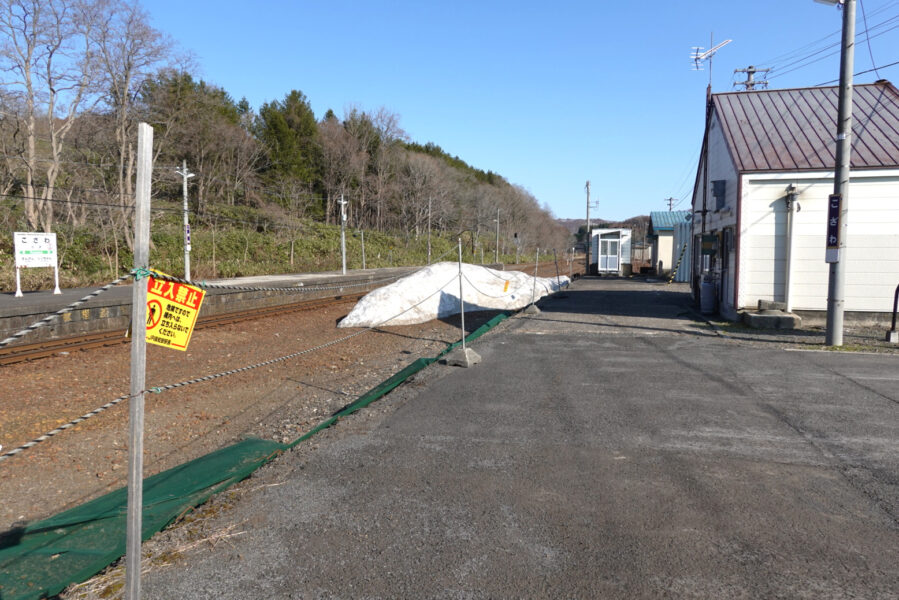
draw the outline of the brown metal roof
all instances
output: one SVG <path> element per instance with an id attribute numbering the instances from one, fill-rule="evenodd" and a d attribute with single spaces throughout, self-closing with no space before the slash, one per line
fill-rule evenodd
<path id="1" fill-rule="evenodd" d="M 714 94 L 714 107 L 739 172 L 812 170 L 834 170 L 838 87 L 817 87 L 798 89 L 750 91 Z M 888 81 L 853 86 L 853 115 L 851 165 L 852 169 L 899 167 L 899 91 Z"/>

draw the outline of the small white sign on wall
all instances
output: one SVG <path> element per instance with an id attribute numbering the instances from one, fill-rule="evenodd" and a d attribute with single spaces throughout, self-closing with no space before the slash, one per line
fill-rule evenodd
<path id="1" fill-rule="evenodd" d="M 14 232 L 14 245 L 16 273 L 16 297 L 22 297 L 20 278 L 20 269 L 29 268 L 50 267 L 54 268 L 54 275 L 55 285 L 54 294 L 60 294 L 56 236 L 55 233 Z"/>

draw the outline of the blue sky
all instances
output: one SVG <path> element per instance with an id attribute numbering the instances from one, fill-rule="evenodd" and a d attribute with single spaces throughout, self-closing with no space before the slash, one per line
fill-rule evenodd
<path id="1" fill-rule="evenodd" d="M 414 142 L 433 142 L 476 167 L 498 173 L 531 192 L 558 217 L 581 218 L 585 215 L 585 181 L 591 180 L 592 217 L 618 220 L 667 208 L 666 197 L 684 198 L 678 208 L 687 208 L 701 142 L 708 71 L 691 71 L 691 47 L 731 39 L 713 60 L 713 92 L 733 91 L 734 69 L 755 66 L 772 67 L 770 88 L 815 86 L 838 77 L 839 59 L 836 47 L 812 56 L 813 64 L 790 63 L 838 41 L 842 15 L 836 8 L 807 0 L 646 0 L 642 2 L 530 1 L 266 1 L 259 2 L 142 0 L 154 25 L 195 55 L 201 77 L 237 98 L 246 97 L 254 108 L 296 89 L 304 91 L 319 119 L 329 107 L 339 115 L 350 105 L 373 111 L 382 106 L 399 115 L 401 125 Z M 870 44 L 876 66 L 899 61 L 899 0 L 863 0 L 873 37 Z M 873 67 L 863 35 L 856 50 L 856 73 Z M 879 70 L 882 78 L 899 81 L 899 65 Z M 877 80 L 874 72 L 856 77 L 856 84 Z M 866 29 L 859 9 L 856 29 Z"/>

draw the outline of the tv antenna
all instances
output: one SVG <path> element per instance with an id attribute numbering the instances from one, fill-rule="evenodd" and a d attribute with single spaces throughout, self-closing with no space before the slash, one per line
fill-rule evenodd
<path id="1" fill-rule="evenodd" d="M 703 70 L 703 62 L 708 60 L 709 68 L 709 90 L 711 89 L 712 77 L 712 58 L 716 52 L 726 45 L 733 41 L 729 39 L 724 41 L 714 46 L 713 33 L 710 42 L 710 47 L 707 51 L 702 47 L 692 47 L 693 51 L 691 55 L 693 62 L 692 70 L 697 71 Z"/>

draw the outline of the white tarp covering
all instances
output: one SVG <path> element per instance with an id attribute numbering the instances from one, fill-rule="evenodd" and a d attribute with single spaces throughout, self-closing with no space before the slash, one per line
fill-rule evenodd
<path id="1" fill-rule="evenodd" d="M 441 261 L 400 279 L 394 283 L 371 292 L 361 299 L 350 313 L 340 322 L 339 327 L 368 327 L 386 325 L 404 325 L 421 323 L 459 313 L 459 263 Z M 462 263 L 462 269 L 465 311 L 521 309 L 542 297 L 568 285 L 568 277 L 552 278 L 536 278 L 536 287 L 534 277 L 518 271 L 499 271 L 481 266 Z"/>

